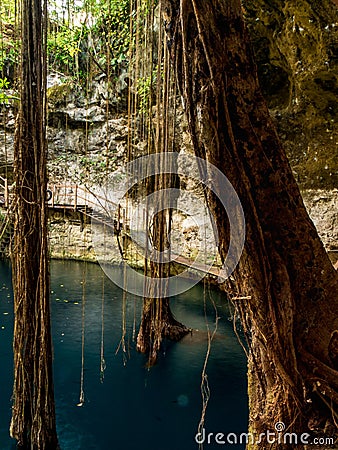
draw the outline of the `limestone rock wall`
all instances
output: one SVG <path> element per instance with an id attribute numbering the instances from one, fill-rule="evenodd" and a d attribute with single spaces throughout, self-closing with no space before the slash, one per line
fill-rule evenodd
<path id="1" fill-rule="evenodd" d="M 319 189 L 330 189 L 338 186 L 338 105 L 337 101 L 338 89 L 338 8 L 331 0 L 299 0 L 295 1 L 275 0 L 244 0 L 243 4 L 256 56 L 259 77 L 263 91 L 276 122 L 280 137 L 285 147 L 296 178 L 302 188 Z"/>
<path id="2" fill-rule="evenodd" d="M 334 252 L 338 252 L 338 189 L 334 189 L 330 190 L 308 190 L 302 191 L 303 200 L 311 218 L 315 225 L 327 250 Z"/>
<path id="3" fill-rule="evenodd" d="M 52 257 L 58 259 L 78 259 L 96 262 L 96 256 L 92 244 L 91 229 L 90 224 L 84 220 L 81 214 L 76 212 L 62 211 L 58 212 L 50 211 L 49 218 L 49 249 Z"/>

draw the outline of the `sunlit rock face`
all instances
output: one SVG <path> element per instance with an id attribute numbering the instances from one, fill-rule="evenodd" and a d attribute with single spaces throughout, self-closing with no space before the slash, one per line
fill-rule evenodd
<path id="1" fill-rule="evenodd" d="M 268 2 L 264 0 L 251 1 L 244 0 L 244 8 L 256 56 L 261 85 L 269 106 L 276 120 L 280 136 L 284 144 L 298 182 L 305 188 L 332 188 L 338 186 L 338 130 L 337 126 L 338 112 L 338 9 L 331 0 L 301 0 L 297 1 L 273 0 Z"/>

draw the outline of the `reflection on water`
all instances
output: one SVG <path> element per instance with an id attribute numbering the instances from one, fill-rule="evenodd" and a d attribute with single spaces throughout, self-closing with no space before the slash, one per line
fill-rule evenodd
<path id="1" fill-rule="evenodd" d="M 51 270 L 52 276 L 51 294 L 54 347 L 54 370 L 58 433 L 62 450 L 187 450 L 199 449 L 194 439 L 201 413 L 201 373 L 207 347 L 207 329 L 205 320 L 202 289 L 199 285 L 172 300 L 172 307 L 176 318 L 197 331 L 187 336 L 179 344 L 167 343 L 157 365 L 150 370 L 145 369 L 146 360 L 144 356 L 137 353 L 133 339 L 134 321 L 138 325 L 141 312 L 141 299 L 128 296 L 125 310 L 126 324 L 125 353 L 119 344 L 122 332 L 122 291 L 110 282 L 97 265 L 74 262 L 53 261 Z M 207 370 L 211 396 L 207 412 L 205 427 L 208 432 L 245 432 L 247 427 L 246 369 L 245 356 L 233 332 L 228 316 L 226 301 L 219 293 L 211 292 L 218 309 L 219 323 Z M 0 330 L 1 334 L 0 361 L 2 371 L 0 387 L 0 450 L 11 449 L 11 441 L 8 436 L 12 379 L 12 360 L 11 347 L 13 314 L 9 267 L 0 261 Z M 84 390 L 85 400 L 84 406 L 79 407 L 81 373 L 82 311 L 83 298 L 85 302 Z M 208 294 L 206 311 L 210 329 L 214 328 L 215 316 Z M 104 351 L 105 371 L 101 373 L 101 347 Z M 210 449 L 221 447 L 215 444 L 203 446 Z M 104 305 L 104 319 L 102 322 L 102 305 Z M 245 448 L 234 444 L 231 448 Z"/>

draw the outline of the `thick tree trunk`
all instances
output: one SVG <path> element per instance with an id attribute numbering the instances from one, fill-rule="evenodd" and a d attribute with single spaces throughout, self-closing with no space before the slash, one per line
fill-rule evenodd
<path id="1" fill-rule="evenodd" d="M 137 348 L 140 352 L 149 354 L 148 365 L 151 366 L 156 363 L 163 339 L 168 339 L 172 341 L 178 341 L 187 334 L 190 330 L 175 319 L 171 311 L 168 298 L 159 298 L 155 299 L 151 298 L 144 299 L 141 325 L 137 339 Z"/>
<path id="2" fill-rule="evenodd" d="M 246 217 L 247 235 L 244 253 L 234 276 L 240 296 L 251 299 L 236 302 L 249 343 L 249 374 L 250 430 L 255 433 L 274 431 L 276 422 L 283 422 L 289 432 L 303 433 L 325 427 L 326 421 L 333 421 L 331 407 L 338 404 L 337 340 L 338 278 L 303 204 L 300 193 L 277 135 L 259 86 L 252 50 L 243 20 L 240 0 L 215 1 L 195 0 L 164 0 L 166 26 L 173 61 L 183 97 L 196 155 L 217 166 L 228 178 L 239 195 Z M 226 215 L 213 195 L 208 195 L 209 204 L 217 223 L 219 238 L 219 249 L 222 259 L 226 257 L 228 241 Z M 288 448 L 276 443 L 268 448 Z M 265 448 L 266 442 L 250 448 Z M 289 448 L 305 448 L 293 444 Z"/>
<path id="3" fill-rule="evenodd" d="M 168 226 L 171 220 L 171 213 L 167 210 L 162 210 L 159 206 L 160 211 L 154 217 L 152 226 L 153 230 L 152 237 L 153 246 L 162 256 L 159 261 L 156 257 L 152 258 L 149 254 L 149 271 L 147 268 L 148 264 L 146 261 L 146 269 L 145 274 L 149 276 L 147 291 L 149 295 L 144 298 L 141 324 L 137 339 L 137 348 L 140 352 L 149 354 L 148 364 L 150 366 L 155 364 L 163 339 L 169 339 L 174 341 L 178 341 L 188 333 L 189 329 L 175 319 L 171 311 L 168 295 L 168 286 L 166 280 L 170 275 L 170 263 L 165 261 L 163 255 L 169 242 L 166 241 L 169 234 Z M 162 184 L 155 181 L 156 187 Z"/>
<path id="4" fill-rule="evenodd" d="M 49 300 L 49 286 L 46 191 L 47 186 L 46 171 L 45 106 L 45 85 L 46 75 L 43 63 L 42 9 L 40 0 L 22 0 L 21 7 L 22 17 L 21 94 L 20 112 L 18 117 L 15 144 L 15 161 L 16 201 L 13 262 L 14 312 L 14 378 L 12 419 L 10 428 L 11 436 L 17 440 L 19 449 L 52 450 L 58 448 L 55 421 L 52 368 L 52 351 Z"/>
<path id="5" fill-rule="evenodd" d="M 137 347 L 138 351 L 149 354 L 148 365 L 151 366 L 155 364 L 160 350 L 163 339 L 169 339 L 173 341 L 178 341 L 188 333 L 189 329 L 175 319 L 171 311 L 168 295 L 168 285 L 167 280 L 170 275 L 170 264 L 165 255 L 170 246 L 171 209 L 164 208 L 164 196 L 169 194 L 167 190 L 171 186 L 174 181 L 172 176 L 163 173 L 155 177 L 154 187 L 158 194 L 158 199 L 155 203 L 155 208 L 158 212 L 153 216 L 151 227 L 152 231 L 151 235 L 151 239 L 154 251 L 148 255 L 145 264 L 145 275 L 149 275 L 147 280 L 148 286 L 146 287 L 148 295 L 144 298 L 141 324 L 137 339 Z"/>
<path id="6" fill-rule="evenodd" d="M 148 206 L 148 217 L 152 209 L 153 216 L 147 218 L 148 223 L 147 230 L 147 241 L 151 241 L 152 247 L 146 255 L 145 262 L 145 273 L 147 277 L 141 324 L 137 340 L 137 349 L 141 352 L 149 354 L 148 362 L 150 366 L 156 363 L 157 358 L 163 339 L 178 341 L 189 332 L 189 329 L 175 319 L 171 311 L 168 295 L 168 285 L 167 280 L 170 274 L 170 237 L 172 218 L 172 212 L 177 200 L 171 189 L 176 187 L 177 179 L 174 168 L 172 173 L 166 173 L 167 167 L 165 154 L 175 148 L 173 122 L 168 118 L 175 114 L 176 89 L 172 90 L 175 85 L 171 76 L 172 72 L 169 60 L 168 50 L 166 43 L 162 44 L 162 39 L 164 31 L 161 23 L 158 30 L 158 54 L 156 96 L 156 111 L 155 116 L 150 122 L 150 126 L 155 132 L 151 134 L 150 140 L 151 144 L 147 151 L 152 150 L 159 155 L 157 161 L 159 173 L 147 180 L 147 193 L 153 195 Z"/>

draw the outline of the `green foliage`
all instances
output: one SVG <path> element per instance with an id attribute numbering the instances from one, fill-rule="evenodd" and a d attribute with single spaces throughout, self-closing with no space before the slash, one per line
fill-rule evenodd
<path id="1" fill-rule="evenodd" d="M 104 0 L 86 0 L 83 6 L 74 8 L 67 13 L 70 17 L 59 19 L 56 2 L 54 6 L 55 10 L 50 11 L 50 30 L 47 43 L 50 67 L 77 79 L 85 78 L 89 69 L 94 76 L 98 69 L 105 73 L 118 73 L 118 69 L 127 61 L 130 42 L 130 32 L 129 28 L 130 16 L 130 0 L 112 0 L 108 2 Z"/>
<path id="2" fill-rule="evenodd" d="M 0 104 L 8 103 L 10 98 L 10 96 L 4 91 L 7 90 L 9 87 L 9 82 L 6 77 L 2 79 L 0 77 Z"/>
<path id="3" fill-rule="evenodd" d="M 14 0 L 1 0 L 0 5 L 0 73 L 6 71 L 7 72 L 11 72 L 11 70 L 18 62 L 19 47 L 18 42 L 18 37 L 15 31 L 15 27 L 16 21 L 15 15 L 16 9 Z"/>
<path id="4" fill-rule="evenodd" d="M 136 35 L 142 36 L 143 19 L 148 14 L 150 6 L 154 4 L 150 0 L 142 2 L 142 9 L 137 14 L 133 8 L 135 3 L 130 0 L 83 0 L 83 2 L 67 2 L 67 7 L 58 0 L 49 0 L 49 23 L 47 41 L 47 48 L 49 68 L 62 73 L 67 77 L 83 83 L 90 77 L 103 73 L 118 78 L 121 73 L 127 69 L 130 59 L 135 58 Z M 19 45 L 17 25 L 18 21 L 16 5 L 16 0 L 0 0 L 0 76 L 5 74 L 12 83 L 15 77 L 15 67 L 18 63 Z M 146 98 L 150 90 L 151 80 L 144 79 L 139 82 L 139 88 L 140 108 L 146 109 Z M 131 40 L 130 28 L 131 18 L 133 26 L 132 34 L 133 42 Z"/>
<path id="5" fill-rule="evenodd" d="M 5 104 L 9 103 L 10 100 L 19 100 L 21 99 L 16 96 L 8 93 L 5 91 L 10 88 L 9 87 L 10 84 L 6 77 L 5 76 L 2 80 L 0 77 L 0 104 Z"/>
<path id="6" fill-rule="evenodd" d="M 147 114 L 149 108 L 151 96 L 154 94 L 153 90 L 156 85 L 157 75 L 157 69 L 154 69 L 153 74 L 147 77 L 139 78 L 137 81 L 137 89 L 139 104 L 138 103 L 139 112 L 143 114 Z"/>
<path id="7" fill-rule="evenodd" d="M 80 75 L 79 70 L 78 55 L 82 49 L 80 48 L 82 39 L 86 36 L 88 31 L 85 25 L 70 28 L 66 25 L 58 26 L 58 30 L 49 35 L 47 42 L 47 51 L 49 58 L 49 65 L 52 69 L 61 71 L 69 75 L 78 76 Z"/>
<path id="8" fill-rule="evenodd" d="M 15 24 L 16 2 L 15 0 L 1 0 L 0 6 L 1 20 L 2 25 L 6 24 L 13 25 Z"/>
<path id="9" fill-rule="evenodd" d="M 0 71 L 2 72 L 5 68 L 14 67 L 18 64 L 18 57 L 19 53 L 18 46 L 18 42 L 16 42 L 12 40 L 7 40 L 4 45 L 0 50 Z"/>
<path id="10" fill-rule="evenodd" d="M 92 8 L 92 12 L 95 18 L 95 22 L 92 30 L 92 34 L 96 47 L 96 53 L 99 54 L 99 63 L 106 71 L 116 73 L 123 62 L 127 60 L 130 44 L 130 0 L 112 0 L 110 3 L 103 0 L 99 0 Z M 111 66 L 108 68 L 108 61 Z"/>

